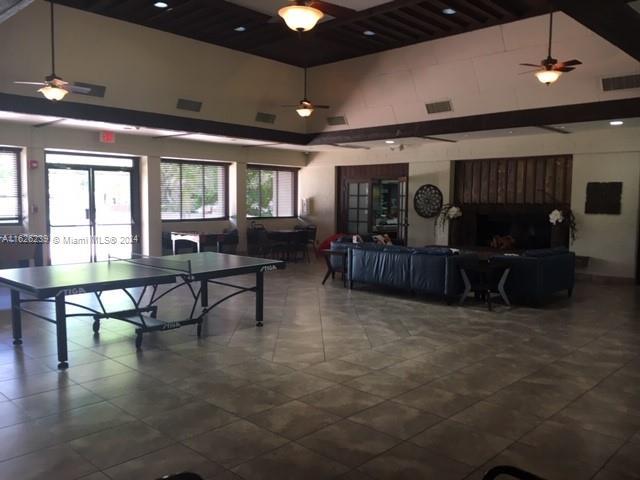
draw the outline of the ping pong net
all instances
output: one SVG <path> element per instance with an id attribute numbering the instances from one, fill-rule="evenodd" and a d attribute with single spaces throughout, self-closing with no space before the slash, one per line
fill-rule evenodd
<path id="1" fill-rule="evenodd" d="M 109 255 L 108 260 L 109 264 L 113 261 L 124 262 L 145 267 L 168 271 L 172 271 L 181 274 L 192 275 L 191 260 L 182 261 L 180 260 L 170 259 L 166 257 L 159 257 L 147 256 L 139 254 L 133 254 L 132 258 L 120 258 Z"/>

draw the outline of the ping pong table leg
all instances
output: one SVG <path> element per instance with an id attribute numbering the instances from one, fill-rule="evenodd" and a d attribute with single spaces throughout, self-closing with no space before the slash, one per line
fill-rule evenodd
<path id="1" fill-rule="evenodd" d="M 22 324 L 21 320 L 20 299 L 20 295 L 19 291 L 15 290 L 11 290 L 11 298 L 12 320 L 13 342 L 14 345 L 22 345 Z"/>
<path id="2" fill-rule="evenodd" d="M 255 302 L 256 314 L 256 327 L 263 327 L 263 315 L 264 293 L 264 272 L 258 271 L 256 274 L 256 298 Z"/>
<path id="3" fill-rule="evenodd" d="M 68 368 L 67 338 L 66 319 L 66 314 L 65 293 L 61 291 L 55 298 L 56 320 L 56 328 L 57 342 L 58 358 L 59 362 L 58 367 L 60 369 L 64 369 Z"/>
<path id="4" fill-rule="evenodd" d="M 206 280 L 202 280 L 201 283 L 200 291 L 201 301 L 201 306 L 203 307 L 207 307 L 208 305 L 208 281 Z"/>

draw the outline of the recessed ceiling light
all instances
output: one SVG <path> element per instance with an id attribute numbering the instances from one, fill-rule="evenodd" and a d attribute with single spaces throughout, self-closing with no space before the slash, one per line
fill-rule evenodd
<path id="1" fill-rule="evenodd" d="M 620 126 L 624 124 L 624 122 L 620 120 L 614 120 L 609 122 L 611 126 Z"/>
<path id="2" fill-rule="evenodd" d="M 169 6 L 168 3 L 160 1 L 156 2 L 154 4 L 155 7 L 163 9 L 168 7 Z"/>
<path id="3" fill-rule="evenodd" d="M 385 140 L 385 143 L 388 144 L 393 144 L 396 142 L 393 140 Z"/>
<path id="4" fill-rule="evenodd" d="M 239 27 L 234 28 L 234 31 L 239 32 L 244 32 L 246 31 L 246 27 L 242 26 L 237 26 Z"/>
<path id="5" fill-rule="evenodd" d="M 370 30 L 365 30 L 364 32 L 363 30 L 363 35 L 368 36 L 374 36 L 377 34 L 374 31 Z"/>
<path id="6" fill-rule="evenodd" d="M 453 15 L 457 13 L 458 12 L 454 9 L 450 7 L 449 7 L 442 9 L 442 13 L 446 15 Z"/>

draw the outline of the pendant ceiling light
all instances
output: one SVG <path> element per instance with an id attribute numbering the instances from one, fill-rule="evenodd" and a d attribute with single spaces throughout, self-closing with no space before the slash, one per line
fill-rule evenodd
<path id="1" fill-rule="evenodd" d="M 294 31 L 305 32 L 314 28 L 320 19 L 324 16 L 323 12 L 306 4 L 305 2 L 296 2 L 296 4 L 281 8 L 278 12 L 279 16 L 283 18 L 287 26 Z"/>

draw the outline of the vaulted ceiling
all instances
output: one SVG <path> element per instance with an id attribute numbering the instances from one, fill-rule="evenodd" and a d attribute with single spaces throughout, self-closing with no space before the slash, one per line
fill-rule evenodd
<path id="1" fill-rule="evenodd" d="M 161 9 L 154 7 L 154 0 L 56 0 L 60 4 L 111 17 L 295 65 L 309 67 L 351 58 L 505 23 L 549 12 L 552 7 L 550 0 L 337 0 L 330 2 L 317 2 L 326 15 L 324 20 L 311 32 L 299 34 L 288 29 L 277 15 L 278 7 L 287 5 L 287 0 L 166 0 L 169 8 Z M 448 16 L 442 12 L 451 7 L 456 13 Z M 367 36 L 363 32 L 373 32 Z"/>

